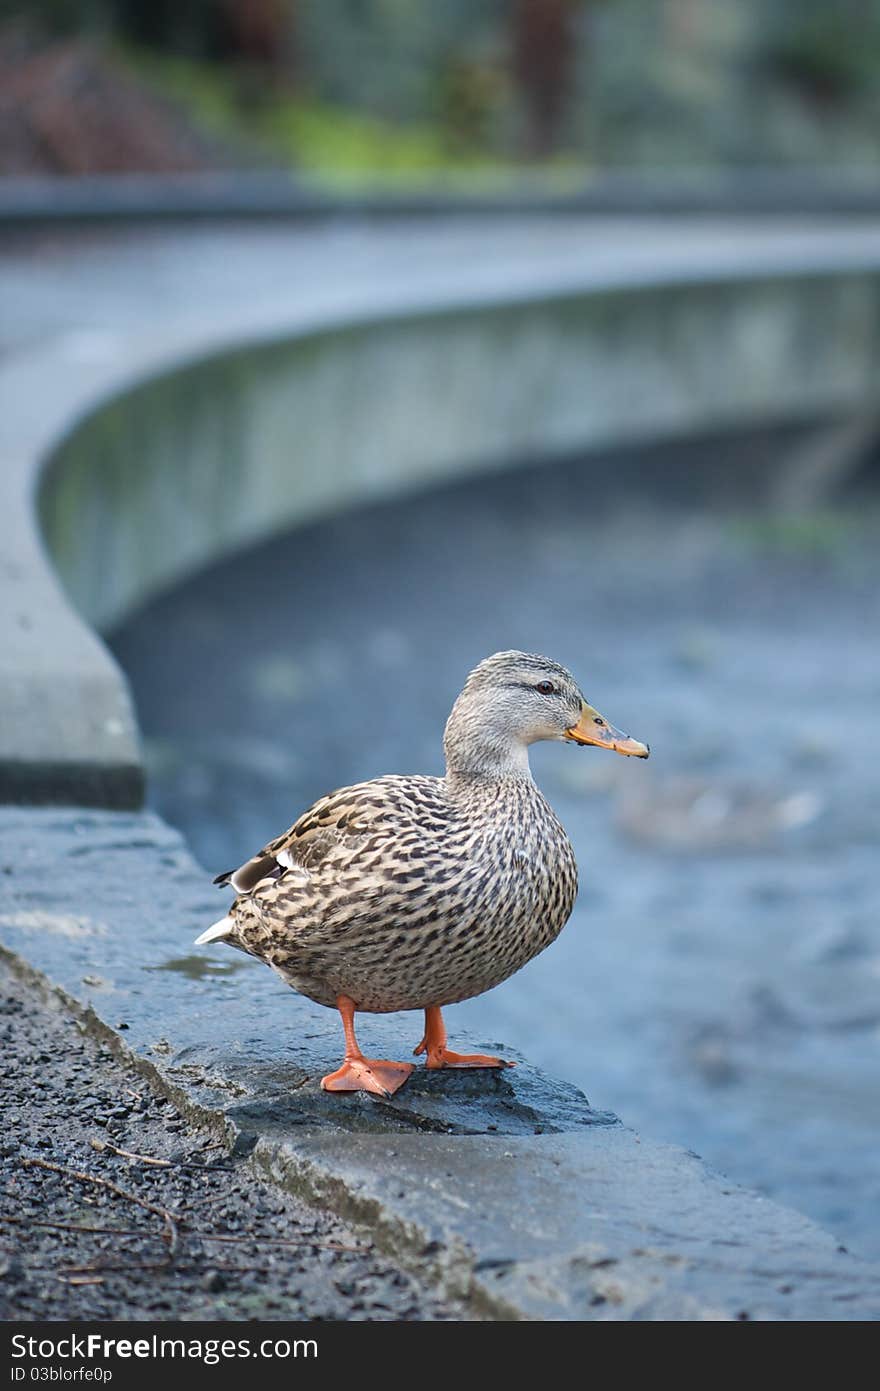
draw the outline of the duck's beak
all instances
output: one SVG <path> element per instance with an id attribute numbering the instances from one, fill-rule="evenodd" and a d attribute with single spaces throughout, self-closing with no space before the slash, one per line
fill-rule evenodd
<path id="1" fill-rule="evenodd" d="M 646 758 L 650 755 L 649 746 L 634 739 L 615 728 L 591 706 L 583 701 L 580 718 L 577 723 L 565 732 L 565 738 L 582 745 L 594 745 L 612 750 L 622 755 Z"/>

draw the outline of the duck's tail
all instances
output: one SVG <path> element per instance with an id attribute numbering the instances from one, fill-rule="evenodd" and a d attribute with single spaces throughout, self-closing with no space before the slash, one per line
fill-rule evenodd
<path id="1" fill-rule="evenodd" d="M 194 945 L 203 945 L 213 941 L 225 938 L 231 934 L 235 926 L 233 918 L 227 915 L 209 927 L 195 939 Z"/>

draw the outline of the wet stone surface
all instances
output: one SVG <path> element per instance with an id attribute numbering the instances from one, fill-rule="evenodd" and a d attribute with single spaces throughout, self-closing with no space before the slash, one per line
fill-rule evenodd
<path id="1" fill-rule="evenodd" d="M 165 1070 L 170 1078 L 184 1081 L 191 1095 L 204 1097 L 208 1104 L 221 1074 L 223 1087 L 231 1094 L 224 1111 L 244 1133 L 283 1134 L 292 1126 L 312 1130 L 319 1128 L 355 1133 L 410 1133 L 519 1135 L 557 1133 L 587 1126 L 618 1124 L 613 1113 L 594 1111 L 575 1087 L 539 1075 L 520 1058 L 516 1073 L 451 1071 L 437 1074 L 418 1066 L 402 1090 L 387 1101 L 364 1093 L 338 1094 L 329 1103 L 316 1074 L 297 1073 L 289 1064 L 273 1068 L 229 1058 L 227 1052 L 196 1047 L 176 1053 Z"/>

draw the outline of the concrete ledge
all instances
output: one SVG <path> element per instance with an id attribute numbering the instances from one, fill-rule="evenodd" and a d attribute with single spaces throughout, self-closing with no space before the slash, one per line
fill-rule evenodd
<path id="1" fill-rule="evenodd" d="M 319 183 L 278 171 L 240 171 L 170 176 L 128 175 L 40 178 L 4 178 L 0 184 L 0 230 L 58 224 L 191 221 L 195 219 L 325 219 L 332 216 L 397 218 L 428 214 L 435 217 L 511 214 L 526 218 L 552 212 L 572 215 L 622 213 L 632 216 L 763 213 L 830 215 L 872 215 L 880 211 L 880 189 L 873 169 L 755 169 L 709 169 L 626 172 L 609 170 L 584 179 L 572 171 L 558 171 L 546 177 L 498 174 L 488 188 L 485 174 L 472 181 L 462 177 L 405 188 L 331 190 Z"/>
<path id="2" fill-rule="evenodd" d="M 150 814 L 0 809 L 0 938 L 21 971 L 60 993 L 87 1026 L 109 1039 L 189 1116 L 250 1153 L 257 1172 L 362 1226 L 391 1254 L 492 1317 L 590 1320 L 873 1319 L 880 1317 L 880 1270 L 851 1257 L 811 1221 L 720 1178 L 692 1154 L 639 1137 L 608 1113 L 594 1112 L 576 1088 L 545 1078 L 523 1063 L 506 1075 L 417 1073 L 388 1103 L 363 1094 L 327 1096 L 317 1080 L 340 1051 L 336 1018 L 290 992 L 263 967 L 233 953 L 194 953 L 190 940 L 219 901 L 177 835 Z M 421 1016 L 364 1017 L 361 1032 L 392 1056 L 407 1056 Z M 497 1040 L 461 1040 L 489 1047 Z"/>

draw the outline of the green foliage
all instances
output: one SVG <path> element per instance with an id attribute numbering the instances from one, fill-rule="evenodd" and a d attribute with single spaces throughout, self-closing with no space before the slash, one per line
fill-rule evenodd
<path id="1" fill-rule="evenodd" d="M 119 54 L 132 71 L 183 107 L 205 133 L 224 141 L 248 144 L 273 161 L 335 182 L 373 177 L 383 182 L 412 181 L 431 175 L 512 170 L 515 166 L 493 156 L 480 136 L 480 119 L 451 127 L 443 120 L 397 121 L 325 102 L 300 93 L 298 89 L 256 81 L 252 71 L 129 48 Z"/>
<path id="2" fill-rule="evenodd" d="M 779 26 L 779 32 L 771 38 L 765 56 L 765 64 L 800 91 L 806 98 L 822 102 L 840 103 L 871 91 L 876 84 L 880 51 L 880 11 L 875 5 L 811 4 L 803 5 L 798 14 Z"/>

